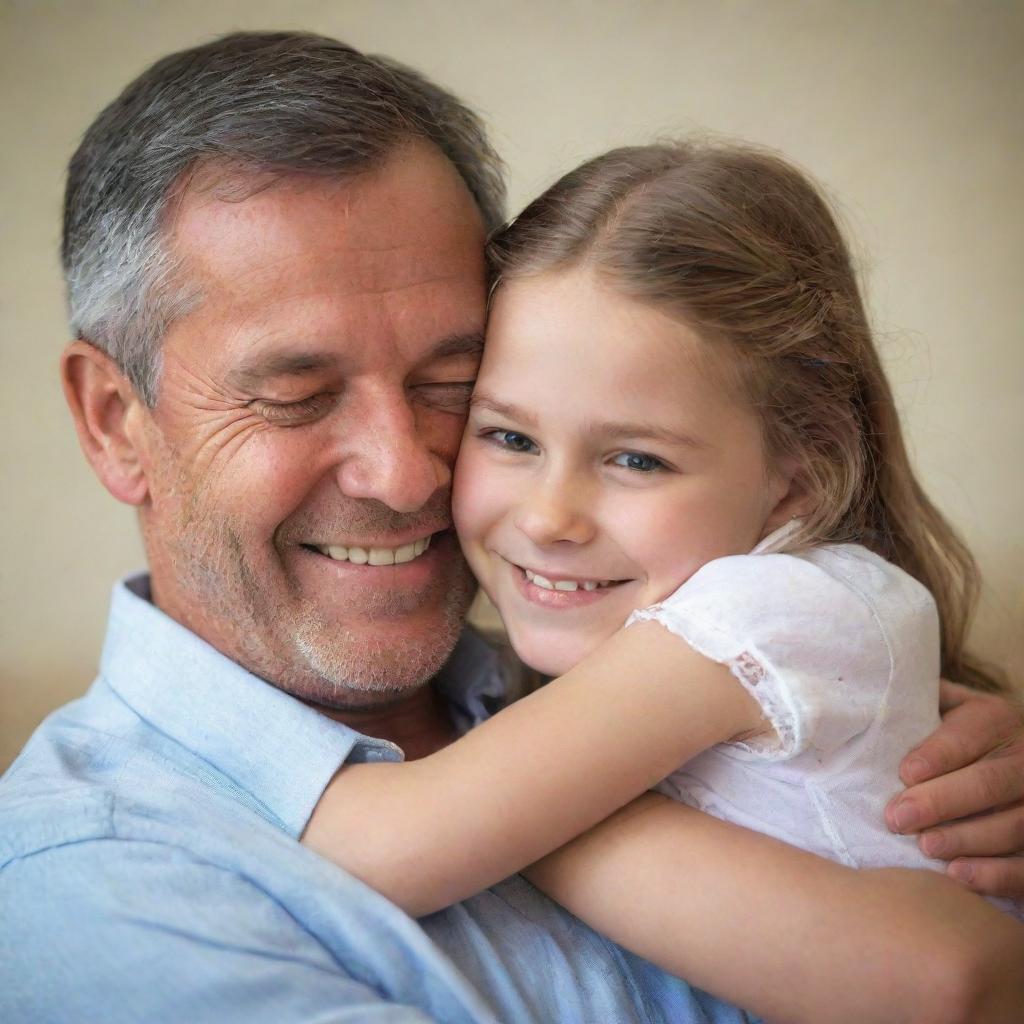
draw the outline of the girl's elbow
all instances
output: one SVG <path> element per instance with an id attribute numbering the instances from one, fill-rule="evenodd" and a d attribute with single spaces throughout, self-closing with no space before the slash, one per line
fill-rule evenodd
<path id="1" fill-rule="evenodd" d="M 973 895 L 960 890 L 956 895 L 968 903 L 960 915 L 953 906 L 945 927 L 937 930 L 924 945 L 926 956 L 920 966 L 919 986 L 923 996 L 922 1012 L 914 1019 L 929 1024 L 1019 1024 L 1024 1020 L 1024 929 Z"/>
<path id="2" fill-rule="evenodd" d="M 986 945 L 948 950 L 935 965 L 927 1002 L 915 1019 L 925 1024 L 1019 1024 L 1024 1018 L 1024 944 L 1018 943 L 1015 949 L 989 949 Z"/>
<path id="3" fill-rule="evenodd" d="M 1024 1018 L 1024 928 L 1014 922 L 1008 917 L 1004 917 L 983 943 L 973 944 L 969 954 L 965 952 L 960 968 L 958 1008 L 962 1015 L 960 1019 L 971 1024 L 1019 1024 Z"/>
<path id="4" fill-rule="evenodd" d="M 983 900 L 937 872 L 885 869 L 877 873 L 889 884 L 893 907 L 903 906 L 901 965 L 910 1020 L 917 1024 L 1020 1024 L 1024 1019 L 1024 928 Z"/>

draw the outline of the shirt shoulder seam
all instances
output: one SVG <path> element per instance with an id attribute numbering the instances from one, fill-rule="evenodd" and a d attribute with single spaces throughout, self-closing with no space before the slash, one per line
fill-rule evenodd
<path id="1" fill-rule="evenodd" d="M 140 846 L 151 846 L 174 850 L 196 865 L 233 876 L 247 887 L 255 890 L 271 902 L 293 922 L 296 927 L 310 938 L 341 970 L 341 965 L 333 952 L 270 891 L 246 873 L 203 856 L 182 844 L 146 838 L 119 836 L 114 828 L 111 834 L 85 836 L 75 839 L 52 843 L 9 859 L 0 866 L 0 872 L 17 861 L 26 861 L 53 851 L 73 846 L 83 846 L 91 843 L 116 842 Z M 318 965 L 309 964 L 326 973 L 333 973 Z"/>

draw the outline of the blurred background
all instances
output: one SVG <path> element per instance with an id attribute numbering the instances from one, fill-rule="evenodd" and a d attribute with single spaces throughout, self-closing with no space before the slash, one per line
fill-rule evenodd
<path id="1" fill-rule="evenodd" d="M 740 137 L 778 148 L 821 180 L 837 203 L 858 257 L 881 345 L 923 482 L 974 548 L 987 581 L 974 632 L 975 647 L 1024 682 L 1024 349 L 1019 308 L 1024 221 L 1024 6 L 1018 2 L 923 0 L 724 0 L 593 0 L 589 2 L 446 0 L 0 0 L 0 185 L 3 243 L 0 252 L 0 389 L 3 555 L 0 571 L 0 770 L 47 712 L 84 691 L 95 672 L 111 583 L 144 562 L 133 513 L 103 492 L 80 455 L 58 385 L 57 362 L 66 334 L 58 255 L 63 168 L 90 120 L 133 77 L 161 55 L 236 29 L 308 29 L 401 59 L 449 87 L 482 112 L 508 165 L 512 212 L 577 161 L 612 146 L 694 131 Z"/>

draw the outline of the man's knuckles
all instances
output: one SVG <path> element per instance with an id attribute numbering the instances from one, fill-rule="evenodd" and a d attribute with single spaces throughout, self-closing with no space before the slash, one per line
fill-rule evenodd
<path id="1" fill-rule="evenodd" d="M 1015 899 L 1024 897 L 1024 856 L 1010 858 L 976 858 L 954 862 L 950 867 L 950 873 L 964 882 L 973 890 L 984 895 Z"/>
<path id="2" fill-rule="evenodd" d="M 959 857 L 999 857 L 1016 854 L 1024 849 L 1024 802 L 1016 806 L 938 828 L 930 828 L 920 834 L 918 842 L 922 851 L 926 856 L 948 860 Z"/>

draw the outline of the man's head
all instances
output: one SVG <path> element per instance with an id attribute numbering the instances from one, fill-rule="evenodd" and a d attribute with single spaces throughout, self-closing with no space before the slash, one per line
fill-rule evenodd
<path id="1" fill-rule="evenodd" d="M 485 288 L 482 240 L 502 215 L 501 168 L 473 115 L 446 93 L 405 69 L 317 36 L 238 35 L 163 59 L 132 84 L 91 126 L 70 166 L 65 215 L 64 258 L 75 341 L 64 356 L 65 387 L 85 453 L 114 496 L 138 506 L 157 605 L 234 659 L 300 697 L 335 706 L 363 706 L 401 695 L 434 673 L 453 645 L 473 587 L 449 528 L 448 485 L 481 344 Z"/>

